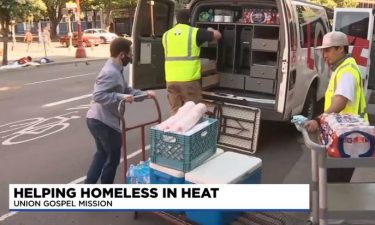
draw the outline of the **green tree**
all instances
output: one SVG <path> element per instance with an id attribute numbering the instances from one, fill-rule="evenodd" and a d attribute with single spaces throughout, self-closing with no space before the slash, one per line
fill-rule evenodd
<path id="1" fill-rule="evenodd" d="M 336 0 L 337 4 L 337 7 L 346 8 L 354 8 L 358 6 L 358 1 L 354 0 Z"/>
<path id="2" fill-rule="evenodd" d="M 8 0 L 4 1 L 0 1 L 0 19 L 1 31 L 3 38 L 3 56 L 2 65 L 8 65 L 8 38 L 10 31 L 11 20 L 18 21 L 23 21 L 27 16 L 34 15 L 38 15 L 41 11 L 45 10 L 45 5 L 39 0 Z"/>
<path id="3" fill-rule="evenodd" d="M 81 9 L 82 11 L 86 10 L 90 10 L 102 8 L 103 6 L 102 2 L 99 0 L 85 0 L 87 1 L 82 1 L 81 4 Z"/>
<path id="4" fill-rule="evenodd" d="M 135 8 L 137 4 L 137 0 L 101 0 L 103 7 L 104 11 L 109 15 L 110 12 L 114 9 L 135 9 Z M 106 18 L 105 24 L 108 25 L 109 25 L 110 21 L 110 19 L 108 15 Z"/>
<path id="5" fill-rule="evenodd" d="M 358 3 L 358 1 L 354 0 L 310 0 L 310 2 L 316 3 L 333 9 L 337 7 L 344 8 L 353 8 L 357 7 Z"/>
<path id="6" fill-rule="evenodd" d="M 46 6 L 46 12 L 48 17 L 51 22 L 51 28 L 50 26 L 51 31 L 51 35 L 52 37 L 56 37 L 56 29 L 58 24 L 61 20 L 63 16 L 62 11 L 63 8 L 65 8 L 65 3 L 69 1 L 67 0 L 42 0 Z"/>
<path id="7" fill-rule="evenodd" d="M 310 2 L 311 2 L 325 6 L 333 9 L 334 8 L 338 5 L 337 4 L 336 2 L 338 1 L 332 0 L 310 0 Z"/>

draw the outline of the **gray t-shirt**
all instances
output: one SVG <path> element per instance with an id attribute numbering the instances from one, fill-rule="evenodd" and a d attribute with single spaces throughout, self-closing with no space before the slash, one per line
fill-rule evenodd
<path id="1" fill-rule="evenodd" d="M 147 92 L 145 92 L 129 87 L 124 78 L 123 73 L 123 67 L 116 62 L 114 58 L 109 58 L 97 77 L 95 82 L 91 105 L 87 113 L 87 118 L 90 118 L 98 120 L 110 127 L 120 132 L 121 132 L 119 121 L 121 116 L 118 111 L 118 105 L 121 100 L 127 95 L 135 95 L 133 96 L 142 95 L 147 95 Z M 145 97 L 142 99 L 137 99 L 142 101 Z"/>

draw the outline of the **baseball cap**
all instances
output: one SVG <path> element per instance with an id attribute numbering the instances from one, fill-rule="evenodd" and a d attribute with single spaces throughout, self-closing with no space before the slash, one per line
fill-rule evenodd
<path id="1" fill-rule="evenodd" d="M 338 31 L 333 31 L 324 35 L 323 39 L 322 46 L 316 47 L 316 49 L 321 49 L 338 46 L 348 46 L 349 44 L 346 34 L 343 33 Z"/>

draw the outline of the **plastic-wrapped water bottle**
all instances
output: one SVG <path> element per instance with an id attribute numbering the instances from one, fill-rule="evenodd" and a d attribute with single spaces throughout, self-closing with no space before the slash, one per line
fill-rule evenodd
<path id="1" fill-rule="evenodd" d="M 127 174 L 127 180 L 129 184 L 135 184 L 136 182 L 136 178 L 134 172 L 135 174 L 135 167 L 132 163 L 129 167 Z"/>
<path id="2" fill-rule="evenodd" d="M 148 169 L 145 165 L 144 167 L 145 164 L 143 164 L 143 166 L 139 168 L 138 175 L 139 173 L 139 177 L 138 182 L 144 184 L 149 184 L 150 182 L 150 172 L 149 167 Z"/>
<path id="3" fill-rule="evenodd" d="M 150 160 L 149 160 L 145 162 L 141 161 L 140 163 L 135 166 L 134 165 L 130 165 L 128 173 L 128 179 L 129 183 L 134 184 L 149 184 L 150 182 Z"/>

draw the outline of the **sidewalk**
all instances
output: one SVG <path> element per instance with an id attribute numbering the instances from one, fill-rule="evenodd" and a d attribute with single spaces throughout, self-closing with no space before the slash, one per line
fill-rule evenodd
<path id="1" fill-rule="evenodd" d="M 53 42 L 50 47 L 47 47 L 46 52 L 47 58 L 52 59 L 55 64 L 60 64 L 72 62 L 89 61 L 96 60 L 105 59 L 109 57 L 109 44 L 102 44 L 98 46 L 94 47 L 85 47 L 87 58 L 81 58 L 79 59 L 75 58 L 76 48 L 68 48 L 64 47 L 58 42 Z M 33 61 L 39 60 L 45 56 L 44 46 L 36 42 L 32 43 L 28 52 L 26 51 L 27 47 L 27 44 L 22 42 L 16 42 L 14 47 L 12 51 L 12 45 L 11 41 L 8 45 L 8 64 L 23 57 L 28 56 L 32 57 Z M 0 42 L 0 47 L 2 50 L 3 42 Z M 2 55 L 0 55 L 0 64 L 2 61 Z"/>

